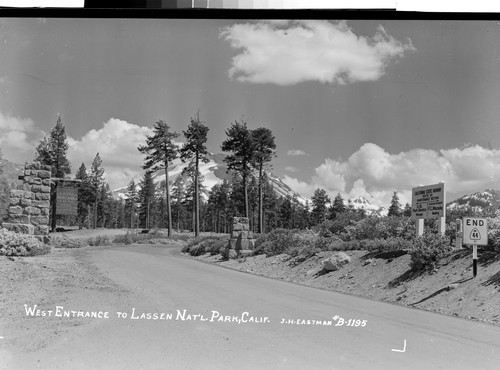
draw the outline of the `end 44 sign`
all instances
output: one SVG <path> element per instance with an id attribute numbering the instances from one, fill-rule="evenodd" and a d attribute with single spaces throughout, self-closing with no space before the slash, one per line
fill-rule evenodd
<path id="1" fill-rule="evenodd" d="M 488 232 L 487 219 L 483 218 L 463 217 L 463 244 L 468 245 L 479 245 L 486 246 L 488 243 Z"/>

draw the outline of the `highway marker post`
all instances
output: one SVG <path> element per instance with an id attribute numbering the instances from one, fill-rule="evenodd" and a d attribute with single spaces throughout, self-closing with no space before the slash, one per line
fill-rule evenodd
<path id="1" fill-rule="evenodd" d="M 477 275 L 477 248 L 479 245 L 484 246 L 488 246 L 488 228 L 487 221 L 485 218 L 463 217 L 463 245 L 472 245 L 473 251 L 473 277 L 475 278 Z"/>
<path id="2" fill-rule="evenodd" d="M 456 219 L 456 223 L 455 245 L 456 249 L 462 249 L 462 220 L 460 219 Z"/>

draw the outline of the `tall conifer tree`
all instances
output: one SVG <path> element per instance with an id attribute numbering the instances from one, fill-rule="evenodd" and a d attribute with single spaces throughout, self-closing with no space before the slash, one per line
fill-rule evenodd
<path id="1" fill-rule="evenodd" d="M 167 122 L 161 121 L 156 122 L 153 128 L 153 135 L 146 137 L 146 145 L 137 147 L 140 152 L 147 155 L 142 169 L 154 171 L 164 169 L 166 185 L 166 194 L 168 225 L 168 237 L 171 237 L 172 229 L 170 194 L 170 188 L 168 168 L 169 164 L 178 156 L 178 150 L 173 140 L 180 135 L 175 132 L 171 132 Z"/>
<path id="2" fill-rule="evenodd" d="M 241 175 L 242 181 L 244 202 L 244 217 L 249 217 L 248 206 L 248 197 L 247 180 L 251 173 L 251 165 L 253 158 L 253 144 L 251 131 L 247 127 L 247 123 L 242 120 L 240 121 L 235 121 L 230 128 L 226 130 L 227 139 L 222 144 L 221 149 L 226 152 L 231 152 L 224 159 L 227 165 L 228 170 L 235 170 Z"/>
<path id="3" fill-rule="evenodd" d="M 180 156 L 183 161 L 189 160 L 193 162 L 194 166 L 194 172 L 193 170 L 194 180 L 194 229 L 195 237 L 199 236 L 199 176 L 199 162 L 208 163 L 208 152 L 206 146 L 208 127 L 204 125 L 204 122 L 200 121 L 199 112 L 196 118 L 191 118 L 191 123 L 186 131 L 183 131 L 184 137 L 186 138 L 186 142 L 180 150 Z"/>
<path id="4" fill-rule="evenodd" d="M 264 169 L 266 164 L 270 162 L 275 153 L 276 146 L 274 137 L 271 130 L 267 128 L 258 128 L 251 131 L 253 150 L 253 155 L 252 162 L 254 167 L 258 170 L 259 176 L 259 233 L 261 233 L 263 229 L 263 183 Z"/>

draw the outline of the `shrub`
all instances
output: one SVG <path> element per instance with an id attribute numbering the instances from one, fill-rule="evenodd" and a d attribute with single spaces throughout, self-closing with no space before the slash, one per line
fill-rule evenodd
<path id="1" fill-rule="evenodd" d="M 402 238 L 408 240 L 414 239 L 415 233 L 415 223 L 408 217 L 399 217 L 395 216 L 387 217 L 383 217 L 369 216 L 347 227 L 346 227 L 348 238 L 342 238 L 345 240 L 381 239 L 396 238 Z"/>
<path id="2" fill-rule="evenodd" d="M 5 230 L 0 233 L 0 255 L 11 256 L 33 256 L 46 254 L 50 253 L 50 246 L 43 243 L 31 235 L 19 234 Z"/>
<path id="3" fill-rule="evenodd" d="M 53 236 L 52 238 L 51 236 L 50 244 L 56 248 L 79 248 L 88 245 L 87 243 L 81 240 L 75 239 L 70 239 L 69 237 L 65 236 L 56 236 L 58 237 Z"/>
<path id="4" fill-rule="evenodd" d="M 314 231 L 316 231 L 320 237 L 331 237 L 335 235 L 339 236 L 340 234 L 347 236 L 347 228 L 355 222 L 352 218 L 350 218 L 347 212 L 338 215 L 334 220 L 328 220 L 314 227 Z"/>
<path id="5" fill-rule="evenodd" d="M 500 229 L 490 229 L 488 232 L 488 246 L 492 249 L 497 250 L 495 251 L 500 251 Z"/>
<path id="6" fill-rule="evenodd" d="M 133 243 L 137 241 L 137 237 L 136 239 L 137 234 L 133 233 L 134 232 L 127 231 L 127 233 L 125 234 L 115 236 L 113 240 L 113 243 L 118 244 L 123 244 L 128 245 Z"/>
<path id="7" fill-rule="evenodd" d="M 98 235 L 97 237 L 88 239 L 88 245 L 93 246 L 98 246 L 109 245 L 110 243 L 109 238 L 106 236 Z"/>
<path id="8" fill-rule="evenodd" d="M 427 232 L 423 236 L 415 238 L 409 252 L 411 259 L 410 266 L 413 271 L 421 271 L 433 269 L 437 261 L 444 257 L 450 249 L 449 240 L 446 236 L 442 236 L 431 232 Z"/>
<path id="9" fill-rule="evenodd" d="M 214 255 L 221 253 L 227 245 L 229 238 L 229 236 L 225 234 L 221 235 L 202 235 L 196 238 L 189 239 L 182 249 L 182 253 L 188 253 L 193 256 L 198 256 L 207 253 Z"/>
<path id="10" fill-rule="evenodd" d="M 278 228 L 271 231 L 270 233 L 262 235 L 256 240 L 255 249 L 256 253 L 262 252 L 269 256 L 277 255 L 286 252 L 289 248 L 293 248 L 293 244 L 294 236 L 295 231 Z"/>

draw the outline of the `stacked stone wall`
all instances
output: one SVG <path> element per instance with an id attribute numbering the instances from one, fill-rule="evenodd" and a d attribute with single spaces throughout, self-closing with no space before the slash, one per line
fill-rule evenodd
<path id="1" fill-rule="evenodd" d="M 43 240 L 43 236 L 47 235 L 49 231 L 50 187 L 51 170 L 50 166 L 45 165 L 36 162 L 32 163 L 26 163 L 23 175 L 18 177 L 24 182 L 15 189 L 11 189 L 10 200 L 7 222 L 3 222 L 3 227 L 9 230 L 36 236 Z"/>
<path id="2" fill-rule="evenodd" d="M 254 236 L 252 231 L 250 231 L 248 218 L 244 217 L 233 217 L 233 221 L 231 237 L 228 244 L 226 253 L 226 257 L 237 257 L 235 256 L 250 254 L 254 250 L 255 242 Z"/>

